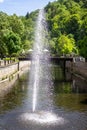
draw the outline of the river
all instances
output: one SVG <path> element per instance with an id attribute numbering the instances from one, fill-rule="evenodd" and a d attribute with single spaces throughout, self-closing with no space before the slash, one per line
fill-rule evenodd
<path id="1" fill-rule="evenodd" d="M 47 95 L 43 97 L 41 94 L 39 98 L 41 99 L 42 103 L 38 104 L 38 108 L 41 110 L 45 110 L 50 103 L 50 105 L 51 109 L 47 110 L 53 112 L 58 118 L 58 119 L 57 123 L 49 123 L 51 124 L 45 123 L 47 124 L 36 123 L 32 121 L 21 119 L 22 115 L 25 113 L 27 114 L 28 112 L 31 113 L 31 106 L 32 104 L 31 97 L 29 94 L 29 71 L 28 71 L 18 78 L 14 84 L 5 96 L 0 97 L 0 130 L 87 130 L 87 82 L 80 78 L 73 75 L 68 72 L 63 72 L 61 68 L 59 66 L 55 65 L 50 65 L 52 72 L 53 85 L 50 85 L 53 87 L 49 88 L 50 97 L 48 93 L 48 96 L 49 100 L 47 99 Z M 50 101 L 48 105 L 47 102 L 47 101 Z M 48 116 L 50 115 L 46 113 Z"/>

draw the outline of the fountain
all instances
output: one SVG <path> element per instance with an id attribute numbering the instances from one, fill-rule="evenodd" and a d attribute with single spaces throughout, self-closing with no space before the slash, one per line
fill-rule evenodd
<path id="1" fill-rule="evenodd" d="M 47 31 L 47 24 L 46 24 L 44 11 L 43 9 L 39 11 L 39 13 L 37 21 L 35 36 L 35 41 L 33 49 L 32 58 L 32 62 L 30 74 L 30 79 L 29 84 L 31 91 L 30 90 L 32 101 L 32 108 L 31 112 L 28 112 L 21 115 L 21 119 L 26 122 L 34 122 L 42 124 L 54 124 L 59 122 L 59 124 L 64 122 L 64 119 L 60 117 L 57 117 L 52 111 L 52 101 L 51 97 L 53 84 L 52 83 L 52 79 L 50 70 L 50 66 L 48 46 Z"/>
<path id="2" fill-rule="evenodd" d="M 87 97 L 87 82 L 77 77 L 73 77 L 72 81 L 75 81 L 75 83 L 73 86 L 73 82 L 71 82 L 71 78 L 69 77 L 73 74 L 68 73 L 67 77 L 64 77 L 64 75 L 60 67 L 56 65 L 52 65 L 49 60 L 49 49 L 47 39 L 48 41 L 47 34 L 47 27 L 44 16 L 44 11 L 40 10 L 37 22 L 35 37 L 35 43 L 33 49 L 28 51 L 32 51 L 32 63 L 30 67 L 28 68 L 31 70 L 22 75 L 22 77 L 18 76 L 18 80 L 16 81 L 14 85 L 11 86 L 11 90 L 4 96 L 0 98 L 0 130 L 87 130 L 87 101 L 86 103 Z M 52 75 L 54 79 L 52 82 Z M 53 72 L 51 77 L 51 71 Z M 79 90 L 77 94 L 77 89 Z M 54 80 L 54 85 L 53 83 Z"/>
<path id="3" fill-rule="evenodd" d="M 46 44 L 45 45 L 46 41 L 46 37 L 45 39 L 47 32 L 46 23 L 44 15 L 44 11 L 42 10 L 40 10 L 39 15 L 37 21 L 36 31 L 35 36 L 35 42 L 33 50 L 34 50 L 33 54 L 32 55 L 32 60 L 34 60 L 34 62 L 32 66 L 31 73 L 30 82 L 30 84 L 32 80 L 33 82 L 32 81 L 33 85 L 32 83 L 33 89 L 33 106 L 32 104 L 33 113 L 36 109 L 37 101 L 37 95 L 39 87 L 42 85 L 44 76 L 48 75 L 48 72 L 45 72 L 48 70 L 45 70 L 49 67 L 47 67 L 49 63 L 47 58 L 48 58 L 47 52 L 46 54 L 45 52 L 46 48 L 45 50 Z M 33 72 L 35 73 L 32 73 Z"/>

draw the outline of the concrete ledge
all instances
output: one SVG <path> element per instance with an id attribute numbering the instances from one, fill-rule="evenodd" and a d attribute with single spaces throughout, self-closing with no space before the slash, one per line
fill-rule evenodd
<path id="1" fill-rule="evenodd" d="M 9 65 L 2 67 L 0 67 L 0 82 L 4 82 L 7 78 L 8 79 L 16 73 L 17 73 L 23 69 L 26 69 L 26 67 L 29 67 L 31 63 L 30 61 L 20 61 L 20 62 Z"/>
<path id="2" fill-rule="evenodd" d="M 8 92 L 12 89 L 13 85 L 19 77 L 29 69 L 30 62 L 28 62 L 28 64 L 21 62 L 20 65 L 22 65 L 20 69 L 20 70 L 6 78 L 6 79 L 0 81 L 0 97 L 2 97 L 6 95 L 8 93 L 10 93 Z"/>
<path id="3" fill-rule="evenodd" d="M 83 77 L 87 80 L 87 63 L 85 62 L 76 62 L 75 64 L 74 62 L 73 68 L 73 72 Z"/>

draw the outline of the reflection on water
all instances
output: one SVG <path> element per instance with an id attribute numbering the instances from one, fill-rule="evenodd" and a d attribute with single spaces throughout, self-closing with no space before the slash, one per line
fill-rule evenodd
<path id="1" fill-rule="evenodd" d="M 80 78 L 78 78 L 72 75 L 70 77 L 70 73 L 66 73 L 64 78 L 63 70 L 62 72 L 61 68 L 56 67 L 56 75 L 54 70 L 54 78 L 55 76 L 54 81 L 54 87 L 55 85 L 54 90 L 54 103 L 57 104 L 55 105 L 59 107 L 59 106 L 67 110 L 71 110 L 70 111 L 72 110 L 81 111 L 87 111 L 87 82 L 83 80 Z M 54 67 L 53 69 L 55 69 Z"/>
<path id="2" fill-rule="evenodd" d="M 13 86 L 13 88 L 9 88 L 11 89 L 5 93 L 7 94 L 3 97 L 4 96 L 0 97 L 0 113 L 3 113 L 7 111 L 11 111 L 10 110 L 15 108 L 16 107 L 21 105 L 23 101 L 24 97 L 25 98 L 27 90 L 26 85 L 27 87 L 28 81 L 28 73 L 27 73 L 23 75 L 22 75 L 20 79 L 18 76 L 18 81 L 17 79 Z"/>
<path id="3" fill-rule="evenodd" d="M 3 97 L 0 97 L 0 130 L 45 130 L 87 130 L 87 82 L 79 78 L 72 75 L 68 72 L 64 73 L 60 67 L 55 65 L 51 65 L 53 81 L 54 81 L 53 87 L 50 91 L 50 96 L 48 96 L 49 100 L 48 101 L 47 96 L 45 97 L 45 93 L 41 93 L 39 96 L 40 100 L 41 100 L 40 105 L 38 103 L 38 108 L 43 111 L 42 112 L 38 110 L 38 112 L 38 113 L 35 113 L 34 112 L 34 116 L 32 115 L 31 108 L 31 100 L 29 95 L 29 86 L 28 88 L 29 82 L 29 72 L 28 72 L 24 74 L 20 77 L 18 79 L 11 90 Z M 39 116 L 41 116 L 41 119 L 44 118 L 43 113 L 45 113 L 45 117 L 46 117 L 46 113 L 52 117 L 54 117 L 54 115 L 57 117 L 57 122 L 60 118 L 61 122 L 62 123 L 58 123 L 58 122 L 54 125 L 41 125 L 38 121 L 35 125 L 35 123 L 30 121 L 31 118 L 34 118 L 35 122 L 36 120 L 37 119 L 33 117 L 36 117 L 38 118 L 38 114 L 39 112 Z M 48 104 L 51 108 L 52 106 L 52 111 L 50 113 L 50 110 L 44 111 L 42 110 L 46 110 L 47 106 Z M 22 114 L 25 118 L 25 121 L 20 119 L 21 116 L 22 118 Z M 46 103 L 49 101 L 50 101 L 51 105 Z M 48 119 L 52 122 L 51 118 L 47 118 L 48 121 Z M 28 123 L 26 123 L 26 120 L 28 120 Z M 41 91 L 44 90 L 42 87 Z M 55 114 L 53 115 L 50 114 L 53 113 Z M 43 120 L 39 120 L 40 122 Z M 45 86 L 43 85 L 42 85 L 43 87 Z M 44 94 L 44 96 L 41 95 Z"/>

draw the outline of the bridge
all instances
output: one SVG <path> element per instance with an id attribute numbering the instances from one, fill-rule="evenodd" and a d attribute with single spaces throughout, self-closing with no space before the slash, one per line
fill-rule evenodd
<path id="1" fill-rule="evenodd" d="M 48 57 L 51 62 L 58 64 L 60 64 L 65 71 L 66 66 L 66 62 L 70 62 L 71 66 L 72 69 L 73 61 L 73 57 Z M 30 57 L 27 57 L 23 58 L 19 58 L 19 61 L 27 60 L 31 60 L 32 62 L 32 58 Z"/>
<path id="2" fill-rule="evenodd" d="M 53 63 L 60 64 L 63 69 L 65 70 L 66 66 L 66 63 L 69 62 L 70 62 L 70 67 L 72 70 L 73 64 L 73 57 L 50 57 L 50 59 Z"/>
<path id="3" fill-rule="evenodd" d="M 69 61 L 73 62 L 73 57 L 47 57 L 52 61 L 56 61 L 54 62 L 61 61 Z M 24 58 L 19 57 L 19 60 L 31 60 L 33 59 L 29 56 L 30 57 L 22 57 Z"/>
<path id="4" fill-rule="evenodd" d="M 64 61 L 66 62 L 67 61 L 73 62 L 73 58 L 71 57 L 50 57 L 50 60 L 55 62 Z"/>

